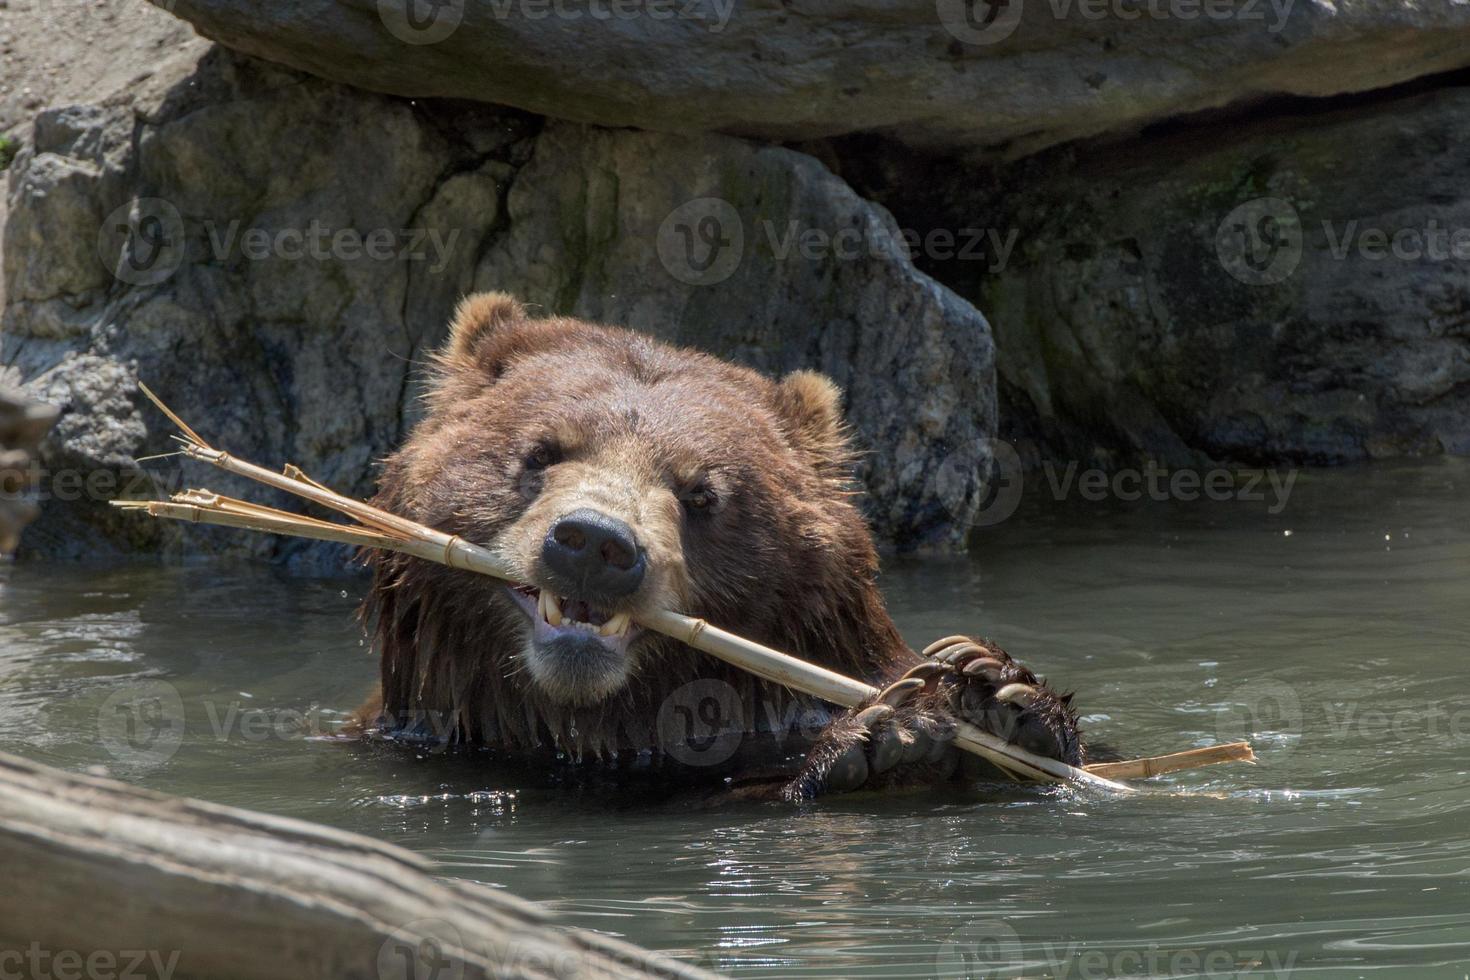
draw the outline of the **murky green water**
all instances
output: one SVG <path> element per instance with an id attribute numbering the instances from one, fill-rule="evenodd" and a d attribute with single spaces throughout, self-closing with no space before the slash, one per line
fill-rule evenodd
<path id="1" fill-rule="evenodd" d="M 7 570 L 0 610 L 0 747 L 70 770 L 96 766 L 147 786 L 329 823 L 404 845 L 438 860 L 445 874 L 477 878 L 559 907 L 568 919 L 746 977 L 849 976 L 1036 976 L 1201 975 L 1467 977 L 1470 963 L 1470 465 L 1453 461 L 1302 476 L 1281 514 L 1260 503 L 1035 504 L 982 535 L 976 559 L 891 565 L 884 585 L 903 628 L 915 644 L 955 631 L 984 631 L 1077 692 L 1092 731 L 1136 755 L 1250 735 L 1263 763 L 1180 775 L 1135 798 L 1098 798 L 1054 790 L 992 789 L 974 797 L 847 798 L 802 814 L 777 806 L 690 812 L 543 786 L 460 759 L 418 758 L 301 736 L 327 730 L 366 692 L 375 669 L 351 619 L 361 581 L 294 580 L 257 567 L 86 568 L 21 566 Z M 143 684 L 178 694 L 187 722 L 182 732 L 119 708 Z"/>

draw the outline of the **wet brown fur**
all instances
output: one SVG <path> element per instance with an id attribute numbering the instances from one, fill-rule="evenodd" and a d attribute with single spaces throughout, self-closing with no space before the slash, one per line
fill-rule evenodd
<path id="1" fill-rule="evenodd" d="M 530 582 L 537 582 L 536 552 L 548 519 L 587 499 L 630 520 L 650 552 L 650 575 L 626 611 L 665 605 L 806 659 L 874 682 L 917 661 L 900 637 L 876 587 L 877 554 L 849 487 L 849 446 L 834 385 L 819 375 L 799 371 L 778 382 L 706 355 L 670 346 L 633 332 L 560 317 L 531 319 L 517 301 L 502 294 L 482 294 L 460 304 L 446 348 L 435 357 L 424 417 L 400 450 L 388 459 L 375 504 L 497 550 Z M 374 582 L 364 607 L 381 659 L 381 693 L 359 713 L 364 727 L 425 734 L 519 751 L 552 747 L 584 759 L 662 747 L 656 718 L 670 692 L 696 678 L 720 678 L 743 692 L 753 683 L 747 675 L 666 638 L 645 634 L 634 644 L 630 677 L 622 689 L 595 703 L 571 703 L 534 683 L 521 660 L 525 619 L 492 580 L 399 555 L 373 556 Z M 689 482 L 702 479 L 718 490 L 714 515 L 686 515 L 678 497 Z M 566 461 L 539 473 L 524 464 L 540 441 L 559 443 Z M 760 695 L 779 706 L 789 695 L 769 687 Z"/>

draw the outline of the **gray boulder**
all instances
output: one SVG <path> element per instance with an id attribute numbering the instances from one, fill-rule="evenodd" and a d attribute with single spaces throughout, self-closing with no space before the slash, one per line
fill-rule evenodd
<path id="1" fill-rule="evenodd" d="M 368 89 L 408 96 L 447 96 L 511 105 L 558 119 L 677 133 L 714 131 L 784 141 L 867 131 L 890 134 L 912 145 L 1018 155 L 1068 140 L 1135 128 L 1157 119 L 1280 95 L 1326 96 L 1370 90 L 1470 64 L 1470 5 L 1392 0 L 926 0 L 646 0 L 291 0 L 168 0 L 163 5 L 213 39 L 245 52 Z"/>
<path id="2" fill-rule="evenodd" d="M 1428 454 L 1470 454 L 1470 196 L 1470 89 L 1448 86 L 1386 95 L 1369 102 L 1233 123 L 1228 142 L 1213 125 L 1186 126 L 1151 139 L 1055 150 L 1016 166 L 985 171 L 956 169 L 937 181 L 928 165 L 857 184 L 916 225 L 970 215 L 1015 243 L 1004 263 L 947 261 L 929 270 L 988 313 L 996 331 L 1003 434 L 1024 447 L 1023 457 L 1118 465 L 1153 459 L 1178 465 L 1214 459 L 1252 464 L 1337 463 Z"/>
<path id="3" fill-rule="evenodd" d="M 875 524 L 883 538 L 905 547 L 960 547 L 988 465 L 985 442 L 996 422 L 989 325 L 977 311 L 911 267 L 885 211 L 863 202 L 813 158 L 717 135 L 691 139 L 554 124 L 513 111 L 468 103 L 414 101 L 365 93 L 217 49 L 155 102 L 75 106 L 44 111 L 11 170 L 4 247 L 3 353 L 35 395 L 64 413 L 42 459 L 52 476 L 43 515 L 27 540 L 32 552 L 72 556 L 178 547 L 179 532 L 106 507 L 113 496 L 156 495 L 188 484 L 269 500 L 259 489 L 174 458 L 139 460 L 171 449 L 168 424 L 135 390 L 145 380 L 211 441 L 262 463 L 295 462 L 318 479 L 359 496 L 371 493 L 376 460 L 398 443 L 413 416 L 416 363 L 439 340 L 456 299 L 474 288 L 508 289 L 549 308 L 625 323 L 777 371 L 806 365 L 831 371 L 850 387 L 850 417 L 869 451 L 864 470 Z M 188 547 L 265 555 L 275 546 L 263 537 L 191 528 Z M 316 563 L 331 551 L 289 542 L 286 557 Z"/>
<path id="4" fill-rule="evenodd" d="M 487 254 L 476 274 L 476 288 L 511 288 L 546 308 L 643 328 L 665 338 L 721 354 L 773 374 L 808 366 L 829 373 L 847 391 L 849 420 L 866 454 L 860 464 L 870 519 L 881 537 L 904 548 L 961 548 L 990 461 L 989 440 L 995 429 L 994 351 L 986 318 L 947 289 L 915 271 L 890 214 L 860 198 L 816 160 L 806 155 L 718 136 L 679 137 L 552 123 L 539 137 L 533 157 L 515 179 L 507 200 L 509 231 Z"/>
<path id="5" fill-rule="evenodd" d="M 110 497 L 154 495 L 195 482 L 242 494 L 255 490 L 192 464 L 187 476 L 171 458 L 140 465 L 137 458 L 169 451 L 168 425 L 136 392 L 145 380 L 210 437 L 256 460 L 297 462 L 327 481 L 361 495 L 371 488 L 373 462 L 401 436 L 409 363 L 438 330 L 473 273 L 474 251 L 469 246 L 436 251 L 414 233 L 430 228 L 476 243 L 496 221 L 499 182 L 533 125 L 483 108 L 455 115 L 478 134 L 463 138 L 444 115 L 397 100 L 365 94 L 220 54 L 211 56 L 155 104 L 62 108 L 41 113 L 30 142 L 12 167 L 4 258 L 7 303 L 3 316 L 4 352 L 34 395 L 64 410 L 42 459 L 50 473 L 41 519 L 26 540 L 35 552 L 69 555 L 155 549 L 177 539 L 174 531 L 107 508 Z M 244 534 L 202 538 L 223 550 L 263 553 L 271 543 Z"/>

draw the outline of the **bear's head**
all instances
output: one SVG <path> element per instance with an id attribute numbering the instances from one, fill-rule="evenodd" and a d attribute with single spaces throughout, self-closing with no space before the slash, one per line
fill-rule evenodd
<path id="1" fill-rule="evenodd" d="M 676 348 L 639 334 L 565 318 L 532 318 L 508 295 L 484 294 L 465 299 L 456 313 L 447 345 L 435 358 L 423 419 L 385 468 L 380 505 L 494 550 L 516 573 L 518 587 L 401 556 L 377 555 L 375 588 L 368 602 L 383 657 L 383 713 L 399 723 L 424 712 L 448 713 L 458 733 L 490 739 L 537 738 L 534 729 L 577 708 L 643 700 L 693 677 L 714 676 L 720 665 L 634 623 L 640 612 L 662 608 L 683 612 L 800 656 L 867 676 L 898 640 L 873 583 L 878 563 L 868 530 L 851 497 L 849 448 L 836 386 L 818 373 L 796 372 L 776 381 L 701 353 Z"/>

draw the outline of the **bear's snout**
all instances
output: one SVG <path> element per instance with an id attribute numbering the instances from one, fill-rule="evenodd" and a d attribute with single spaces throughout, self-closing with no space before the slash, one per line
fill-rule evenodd
<path id="1" fill-rule="evenodd" d="M 609 600 L 629 596 L 639 588 L 646 572 L 646 559 L 632 529 L 623 521 L 591 508 L 579 508 L 555 520 L 542 543 L 542 561 L 562 592 L 587 600 Z"/>

